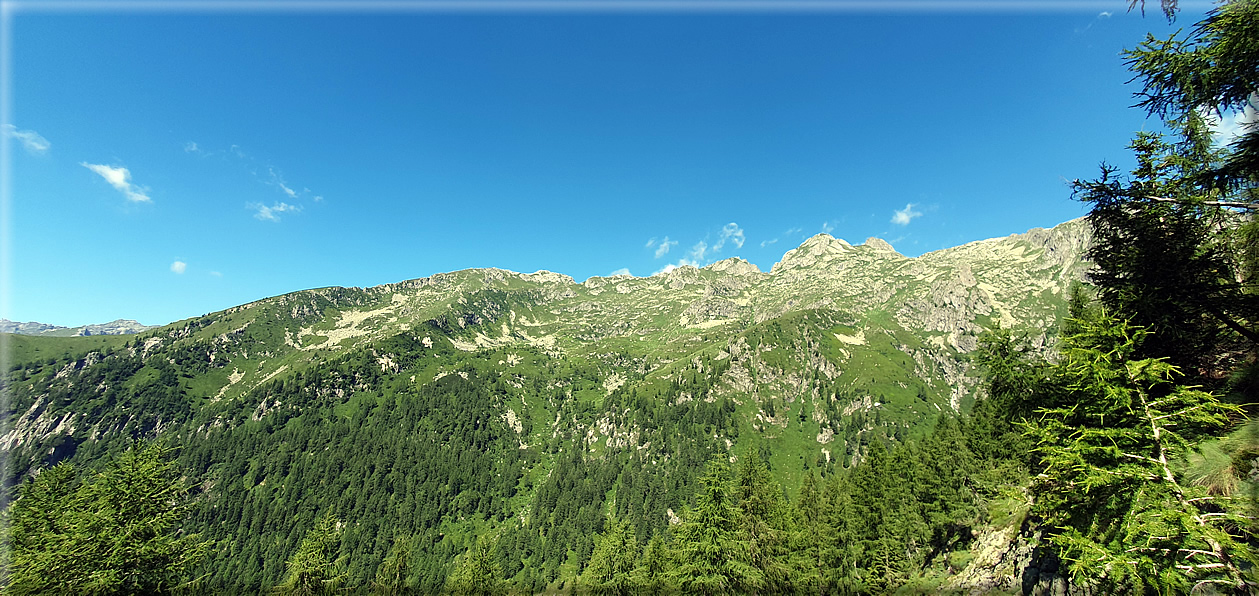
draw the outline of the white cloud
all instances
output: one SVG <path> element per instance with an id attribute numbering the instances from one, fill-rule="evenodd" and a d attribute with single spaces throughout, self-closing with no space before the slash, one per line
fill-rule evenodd
<path id="1" fill-rule="evenodd" d="M 192 141 L 188 141 L 184 146 L 184 151 L 190 153 L 199 153 L 200 151 L 197 143 Z"/>
<path id="2" fill-rule="evenodd" d="M 1248 129 L 1252 129 L 1259 121 L 1259 111 L 1256 107 L 1259 103 L 1259 93 L 1252 93 L 1247 103 L 1241 111 L 1229 113 L 1223 117 L 1211 108 L 1203 108 L 1198 111 L 1212 132 L 1212 141 L 1219 146 L 1228 146 L 1246 133 Z"/>
<path id="3" fill-rule="evenodd" d="M 774 239 L 762 241 L 759 245 L 763 248 L 769 245 L 775 244 L 779 240 L 778 238 L 774 238 Z"/>
<path id="4" fill-rule="evenodd" d="M 736 223 L 732 222 L 724 226 L 721 231 L 719 239 L 712 248 L 713 253 L 719 252 L 723 247 L 727 239 L 738 248 L 742 248 L 745 242 L 744 232 Z"/>
<path id="5" fill-rule="evenodd" d="M 677 245 L 679 241 L 670 241 L 667 235 L 659 244 L 655 252 L 655 258 L 661 258 L 670 251 L 672 247 Z"/>
<path id="6" fill-rule="evenodd" d="M 799 227 L 790 228 L 784 232 L 784 236 L 790 236 L 794 234 L 797 234 L 803 231 L 803 229 Z"/>
<path id="7" fill-rule="evenodd" d="M 184 261 L 175 260 L 170 266 L 170 270 L 176 274 L 182 274 L 186 271 L 187 265 Z"/>
<path id="8" fill-rule="evenodd" d="M 620 268 L 610 273 L 609 276 L 626 275 L 632 275 L 628 268 Z"/>
<path id="9" fill-rule="evenodd" d="M 830 234 L 834 230 L 834 226 L 829 222 L 822 222 L 821 229 L 823 233 Z"/>
<path id="10" fill-rule="evenodd" d="M 281 202 L 269 206 L 259 203 L 252 203 L 247 205 L 247 208 L 256 210 L 254 217 L 260 220 L 278 222 L 281 220 L 278 214 L 286 212 L 297 212 L 301 210 L 301 206 L 292 205 Z"/>
<path id="11" fill-rule="evenodd" d="M 217 271 L 210 271 L 209 274 L 210 275 L 214 277 L 219 277 L 220 279 L 223 275 L 221 272 Z"/>
<path id="12" fill-rule="evenodd" d="M 132 184 L 130 171 L 126 168 L 81 162 L 81 165 L 96 173 L 106 180 L 113 187 L 124 194 L 130 202 L 151 202 L 151 198 L 145 194 L 149 189 Z"/>
<path id="13" fill-rule="evenodd" d="M 32 130 L 23 130 L 17 129 L 13 124 L 4 124 L 4 134 L 9 137 L 15 138 L 20 141 L 27 152 L 33 154 L 43 154 L 51 147 L 51 143 L 41 135 Z"/>
<path id="14" fill-rule="evenodd" d="M 891 222 L 895 224 L 904 226 L 909 224 L 911 220 L 922 215 L 922 213 L 914 210 L 915 204 L 909 202 L 904 209 L 895 211 L 893 216 Z"/>
<path id="15" fill-rule="evenodd" d="M 708 249 L 707 243 L 703 241 L 698 241 L 688 253 L 688 256 L 692 262 L 698 262 L 703 261 Z"/>
<path id="16" fill-rule="evenodd" d="M 651 248 L 655 245 L 657 238 L 653 237 L 647 241 L 645 245 L 645 248 Z"/>
<path id="17" fill-rule="evenodd" d="M 1102 19 L 1110 18 L 1113 14 L 1112 12 L 1108 11 L 1103 11 L 1097 15 L 1097 18 Z"/>

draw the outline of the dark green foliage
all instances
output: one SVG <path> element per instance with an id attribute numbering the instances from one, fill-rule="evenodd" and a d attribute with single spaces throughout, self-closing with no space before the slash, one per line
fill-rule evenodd
<path id="1" fill-rule="evenodd" d="M 1096 243 L 1089 254 L 1098 267 L 1093 277 L 1099 288 L 1099 297 L 1111 310 L 1150 330 L 1155 335 L 1142 347 L 1144 355 L 1168 357 L 1173 364 L 1192 370 L 1216 368 L 1215 356 L 1238 334 L 1255 339 L 1250 318 L 1257 305 L 1246 284 L 1239 280 L 1237 254 L 1230 235 L 1221 231 L 1237 226 L 1235 214 L 1199 202 L 1171 203 L 1112 196 L 1116 193 L 1159 196 L 1178 193 L 1190 197 L 1195 190 L 1170 188 L 1185 173 L 1164 171 L 1178 147 L 1165 143 L 1154 133 L 1141 133 L 1133 145 L 1141 165 L 1134 173 L 1133 190 L 1118 190 L 1113 171 L 1104 171 L 1102 178 L 1081 191 L 1080 198 L 1095 205 L 1090 215 Z M 1182 160 L 1196 164 L 1206 159 L 1200 156 Z"/>
<path id="2" fill-rule="evenodd" d="M 1254 0 L 1233 0 L 1221 3 L 1184 38 L 1178 38 L 1179 33 L 1163 41 L 1151 35 L 1134 50 L 1126 52 L 1129 67 L 1143 83 L 1139 106 L 1167 120 L 1178 121 L 1205 108 L 1226 113 L 1254 105 L 1254 94 L 1259 87 L 1259 3 Z M 1196 175 L 1196 180 L 1207 187 L 1223 191 L 1254 188 L 1259 167 L 1259 130 L 1252 127 L 1231 148 L 1231 154 L 1222 163 L 1212 164 Z"/>
<path id="3" fill-rule="evenodd" d="M 190 569 L 203 554 L 205 546 L 197 536 L 183 533 L 180 529 L 189 508 L 186 491 L 174 467 L 168 450 L 157 444 L 137 443 L 98 473 L 80 479 L 75 468 L 66 462 L 47 470 L 24 485 L 19 499 L 8 509 L 10 559 L 8 563 L 6 594 L 71 593 L 114 594 L 167 594 L 190 583 Z"/>
<path id="4" fill-rule="evenodd" d="M 728 467 L 721 459 L 713 459 L 708 465 L 693 509 L 688 511 L 674 533 L 674 554 L 675 566 L 671 573 L 673 581 L 684 593 L 707 594 L 747 593 L 761 589 L 765 583 L 764 573 L 754 565 L 752 545 L 739 539 L 738 531 L 739 513 L 729 488 Z"/>
<path id="5" fill-rule="evenodd" d="M 1043 388 L 1046 372 L 1044 363 L 1034 356 L 1026 336 L 999 327 L 980 337 L 978 350 L 975 355 L 976 363 L 984 372 L 985 398 L 977 401 L 972 410 L 968 426 L 969 448 L 978 456 L 990 462 L 1026 460 L 1031 445 L 1023 436 L 1019 423 L 1032 416 L 1044 397 Z"/>
<path id="6" fill-rule="evenodd" d="M 371 584 L 373 594 L 388 595 L 394 595 L 401 594 L 407 591 L 409 587 L 408 581 L 412 552 L 410 538 L 395 538 L 393 545 L 378 569 L 375 578 Z"/>
<path id="7" fill-rule="evenodd" d="M 1090 255 L 1099 267 L 1093 277 L 1104 303 L 1119 316 L 1147 329 L 1153 335 L 1141 345 L 1141 357 L 1161 357 L 1204 381 L 1237 366 L 1240 350 L 1252 353 L 1259 340 L 1255 240 L 1259 235 L 1254 215 L 1259 200 L 1259 128 L 1249 124 L 1238 141 L 1223 150 L 1212 146 L 1203 111 L 1226 112 L 1249 105 L 1253 111 L 1259 86 L 1259 1 L 1235 0 L 1217 6 L 1185 39 L 1149 39 L 1126 55 L 1137 79 L 1144 81 L 1140 105 L 1163 119 L 1173 133 L 1173 141 L 1155 132 L 1139 132 L 1130 146 L 1138 164 L 1129 177 L 1120 177 L 1115 167 L 1104 165 L 1099 179 L 1075 182 L 1076 197 L 1093 205 L 1090 217 L 1096 241 Z"/>
<path id="8" fill-rule="evenodd" d="M 674 592 L 674 588 L 670 574 L 672 563 L 669 551 L 665 541 L 659 534 L 655 534 L 647 543 L 643 550 L 636 566 L 632 573 L 632 580 L 641 593 L 656 595 Z"/>
<path id="9" fill-rule="evenodd" d="M 309 528 L 314 518 L 313 504 L 323 503 L 333 515 L 346 521 L 343 551 L 347 554 L 346 584 L 360 587 L 369 583 L 395 535 L 420 535 L 418 556 L 429 558 L 440 545 L 431 540 L 445 519 L 464 515 L 504 519 L 507 500 L 513 495 L 529 452 L 520 451 L 515 433 L 504 425 L 486 383 L 473 372 L 467 381 L 457 374 L 415 389 L 406 388 L 365 403 L 350 417 L 338 415 L 328 397 L 342 387 L 363 386 L 372 368 L 365 367 L 337 366 L 256 392 L 260 409 L 279 403 L 259 420 L 238 420 L 214 430 L 184 453 L 196 475 L 220 488 L 209 493 L 213 506 L 200 509 L 191 521 L 208 536 L 229 546 L 211 554 L 209 569 L 231 569 L 230 574 L 213 573 L 222 590 L 242 585 L 254 591 L 279 580 L 280 566 L 301 538 L 290 529 Z M 439 587 L 445 572 L 420 569 L 422 589 Z M 219 524 L 225 517 L 237 523 Z"/>
<path id="10" fill-rule="evenodd" d="M 759 448 L 753 447 L 739 460 L 735 482 L 735 493 L 739 506 L 738 536 L 747 547 L 749 561 L 763 579 L 765 590 L 771 592 L 785 592 L 790 590 L 790 571 L 787 554 L 791 527 L 790 511 L 779 485 L 773 478 Z"/>
<path id="11" fill-rule="evenodd" d="M 821 481 L 816 474 L 811 473 L 806 475 L 794 507 L 795 522 L 788 549 L 788 558 L 792 583 L 799 591 L 811 594 L 824 594 L 833 592 L 837 583 L 836 575 L 843 573 L 841 553 L 843 539 L 836 534 L 834 515 L 836 504 L 829 498 Z"/>

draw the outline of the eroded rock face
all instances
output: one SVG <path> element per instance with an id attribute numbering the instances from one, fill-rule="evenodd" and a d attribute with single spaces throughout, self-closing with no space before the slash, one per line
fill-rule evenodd
<path id="1" fill-rule="evenodd" d="M 971 596 L 985 596 L 989 594 L 1021 594 L 1029 596 L 1047 596 L 1090 595 L 1096 592 L 1088 587 L 1072 584 L 1062 563 L 1056 553 L 1044 539 L 1040 530 L 1026 523 L 1003 528 L 990 528 L 975 538 L 970 549 L 974 556 L 970 563 L 942 585 L 943 591 Z"/>

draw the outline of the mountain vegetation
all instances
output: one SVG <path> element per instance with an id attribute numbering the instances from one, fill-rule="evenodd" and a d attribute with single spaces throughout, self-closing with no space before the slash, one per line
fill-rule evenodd
<path id="1" fill-rule="evenodd" d="M 1168 134 L 1139 133 L 1132 145 L 1139 166 L 1126 177 L 1104 164 L 1099 179 L 1075 182 L 1076 196 L 1094 207 L 1087 219 L 907 259 L 876 239 L 857 246 L 820 234 L 785 255 L 767 274 L 738 258 L 643 278 L 616 276 L 577 282 L 560 274 L 474 269 L 371 288 L 326 288 L 290 293 L 125 337 L 11 337 L 3 385 L 4 591 L 11 593 L 599 593 L 1252 593 L 1255 589 L 1259 426 L 1245 421 L 1256 392 L 1255 170 L 1248 156 L 1255 128 L 1227 147 L 1213 146 L 1202 109 L 1230 110 L 1258 90 L 1259 1 L 1233 1 L 1216 8 L 1186 39 L 1148 40 L 1128 55 L 1150 112 L 1167 120 Z"/>

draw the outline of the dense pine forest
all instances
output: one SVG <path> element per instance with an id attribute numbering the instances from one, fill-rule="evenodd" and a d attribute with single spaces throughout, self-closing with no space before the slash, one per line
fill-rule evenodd
<path id="1" fill-rule="evenodd" d="M 1166 125 L 1167 133 L 1139 132 L 1130 147 L 1138 167 L 1126 174 L 1104 163 L 1097 178 L 1074 181 L 1074 197 L 1091 206 L 1090 282 L 1073 286 L 1061 317 L 1047 328 L 989 324 L 966 357 L 977 390 L 952 408 L 935 406 L 948 389 L 908 373 L 930 367 L 890 347 L 914 342 L 889 331 L 860 373 L 827 374 L 818 366 L 791 371 L 792 399 L 768 397 L 749 418 L 744 402 L 718 389 L 720 379 L 765 373 L 733 370 L 740 349 L 794 368 L 787 346 L 822 353 L 856 346 L 849 313 L 827 308 L 758 322 L 718 352 L 699 352 L 652 367 L 632 346 L 591 355 L 564 354 L 534 345 L 457 347 L 500 322 L 487 316 L 435 317 L 402 333 L 339 352 L 319 352 L 317 365 L 265 379 L 241 394 L 217 398 L 202 385 L 240 373 L 218 354 L 226 343 L 252 349 L 244 334 L 187 342 L 164 352 L 146 335 L 20 354 L 5 373 L 6 419 L 49 420 L 40 428 L 5 427 L 3 592 L 12 594 L 333 593 L 862 594 L 907 593 L 1252 593 L 1259 589 L 1259 425 L 1249 421 L 1259 400 L 1258 196 L 1259 132 L 1252 123 L 1232 145 L 1213 144 L 1204 109 L 1238 110 L 1259 96 L 1259 0 L 1223 2 L 1188 32 L 1164 41 L 1151 37 L 1126 54 L 1143 106 Z M 537 296 L 485 291 L 466 301 L 482 312 L 526 311 Z M 317 306 L 334 309 L 364 298 L 348 289 Z M 289 344 L 292 330 L 277 316 L 265 330 Z M 314 324 L 314 314 L 292 307 L 293 328 Z M 96 421 L 92 430 L 74 429 L 65 411 Z M 209 319 L 196 319 L 174 331 L 190 339 Z M 837 338 L 827 345 L 809 334 L 818 328 Z M 854 407 L 863 397 L 896 407 Z"/>

